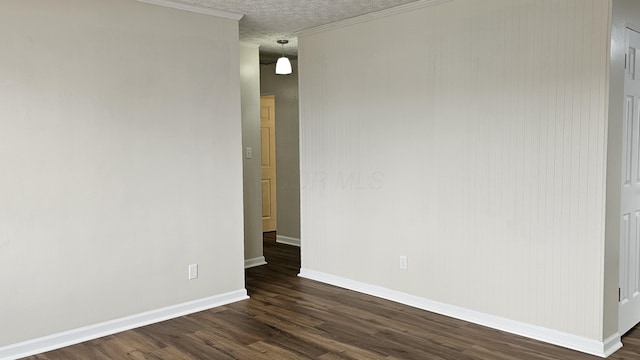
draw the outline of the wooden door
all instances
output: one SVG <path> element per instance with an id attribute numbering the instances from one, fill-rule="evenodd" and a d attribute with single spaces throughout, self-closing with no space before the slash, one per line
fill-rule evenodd
<path id="1" fill-rule="evenodd" d="M 275 96 L 261 96 L 261 109 L 260 113 L 261 119 L 261 136 L 262 190 L 262 208 L 263 232 L 275 231 L 277 226 L 276 199 L 276 164 L 275 141 Z"/>
<path id="2" fill-rule="evenodd" d="M 622 167 L 621 214 L 620 265 L 620 289 L 619 330 L 622 335 L 640 322 L 640 121 L 640 49 L 640 34 L 627 28 L 627 39 L 628 43 L 625 76 L 625 95 L 622 150 L 623 149 Z"/>

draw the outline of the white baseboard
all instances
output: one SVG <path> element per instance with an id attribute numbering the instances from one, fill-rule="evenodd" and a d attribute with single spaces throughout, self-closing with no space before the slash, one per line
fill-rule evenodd
<path id="1" fill-rule="evenodd" d="M 246 269 L 263 265 L 267 264 L 266 260 L 264 256 L 254 258 L 245 260 L 244 265 L 245 269 Z"/>
<path id="2" fill-rule="evenodd" d="M 236 291 L 175 305 L 145 312 L 113 320 L 71 330 L 6 346 L 0 347 L 0 360 L 12 360 L 53 350 L 109 335 L 159 322 L 243 300 L 248 299 L 246 289 Z"/>
<path id="3" fill-rule="evenodd" d="M 500 330 L 589 354 L 601 357 L 607 357 L 622 347 L 621 336 L 617 333 L 603 341 L 594 340 L 567 333 L 479 312 L 426 299 L 393 290 L 307 269 L 301 268 L 299 276 L 385 299 L 435 313 Z"/>
<path id="4" fill-rule="evenodd" d="M 622 335 L 617 332 L 616 332 L 608 338 L 604 340 L 604 347 L 603 351 L 604 355 L 601 357 L 607 357 L 611 355 L 623 347 L 623 345 L 621 341 L 621 336 Z M 597 355 L 600 356 L 602 355 Z"/>
<path id="5" fill-rule="evenodd" d="M 298 238 L 289 237 L 285 236 L 277 235 L 276 238 L 276 242 L 278 243 L 300 247 L 301 245 L 301 240 Z"/>

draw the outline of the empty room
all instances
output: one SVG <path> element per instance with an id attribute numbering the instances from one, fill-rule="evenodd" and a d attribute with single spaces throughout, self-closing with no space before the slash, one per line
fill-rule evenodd
<path id="1" fill-rule="evenodd" d="M 286 0 L 0 0 L 0 359 L 559 359 L 640 359 L 640 53 L 640 0 L 434 0 L 308 1 Z"/>

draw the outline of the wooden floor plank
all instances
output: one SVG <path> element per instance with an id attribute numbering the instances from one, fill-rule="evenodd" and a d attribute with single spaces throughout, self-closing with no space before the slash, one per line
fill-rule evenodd
<path id="1" fill-rule="evenodd" d="M 455 360 L 594 360 L 599 358 L 537 341 L 413 308 L 396 303 L 297 277 L 299 266 L 299 248 L 275 243 L 275 234 L 266 234 L 264 251 L 268 265 L 246 270 L 246 286 L 251 299 L 132 330 L 27 358 L 45 360 L 169 359 L 173 360 L 226 359 L 248 359 L 253 360 L 276 359 L 318 359 L 327 360 L 350 359 L 376 359 L 393 360 L 404 359 Z M 624 348 L 611 356 L 612 360 L 640 359 L 640 330 L 637 326 L 623 338 Z"/>

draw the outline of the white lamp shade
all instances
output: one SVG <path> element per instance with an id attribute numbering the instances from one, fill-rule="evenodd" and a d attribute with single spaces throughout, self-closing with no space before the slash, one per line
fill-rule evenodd
<path id="1" fill-rule="evenodd" d="M 292 73 L 292 69 L 291 64 L 288 58 L 284 56 L 279 58 L 276 64 L 276 66 L 275 73 L 284 75 Z"/>

